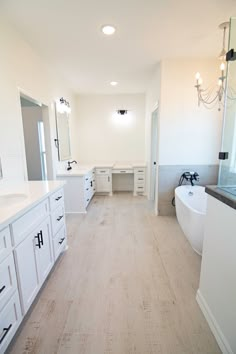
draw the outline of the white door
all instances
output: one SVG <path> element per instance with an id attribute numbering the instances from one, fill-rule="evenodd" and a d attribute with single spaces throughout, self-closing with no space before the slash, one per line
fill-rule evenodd
<path id="1" fill-rule="evenodd" d="M 43 283 L 50 271 L 52 267 L 53 263 L 53 257 L 51 239 L 50 225 L 50 221 L 49 216 L 38 228 L 38 232 L 40 244 L 40 249 L 37 251 L 36 256 L 37 262 L 37 266 L 39 277 L 40 285 Z"/>
<path id="2" fill-rule="evenodd" d="M 150 191 L 150 199 L 153 201 L 157 200 L 156 199 L 156 190 L 157 170 L 157 135 L 157 130 L 158 126 L 157 124 L 158 114 L 158 110 L 156 109 L 152 114 L 151 134 L 151 162 L 150 160 L 151 168 L 151 172 Z"/>
<path id="3" fill-rule="evenodd" d="M 99 192 L 110 192 L 111 190 L 111 179 L 109 175 L 97 175 L 96 178 L 96 191 Z"/>
<path id="4" fill-rule="evenodd" d="M 39 250 L 37 244 L 34 233 L 32 233 L 19 245 L 18 245 L 14 251 L 16 260 L 16 265 L 19 281 L 20 288 L 20 292 L 22 296 L 24 313 L 26 313 L 28 309 L 33 301 L 39 289 L 39 280 L 37 271 L 36 260 L 36 254 Z"/>

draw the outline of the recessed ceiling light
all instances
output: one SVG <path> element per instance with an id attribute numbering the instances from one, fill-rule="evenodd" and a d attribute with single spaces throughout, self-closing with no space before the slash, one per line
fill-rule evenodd
<path id="1" fill-rule="evenodd" d="M 111 81 L 113 82 L 110 82 L 110 83 L 111 86 L 115 86 L 119 83 L 115 81 Z"/>
<path id="2" fill-rule="evenodd" d="M 106 35 L 110 35 L 114 34 L 114 33 L 116 30 L 114 26 L 110 25 L 106 25 L 102 26 L 102 32 Z"/>

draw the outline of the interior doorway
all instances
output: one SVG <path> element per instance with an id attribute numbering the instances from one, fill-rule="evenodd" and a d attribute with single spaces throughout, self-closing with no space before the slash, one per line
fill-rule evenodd
<path id="1" fill-rule="evenodd" d="M 23 94 L 20 94 L 20 99 L 22 118 L 24 137 L 25 154 L 26 158 L 27 175 L 27 179 L 32 181 L 35 180 L 45 180 L 50 179 L 52 168 L 52 161 L 50 151 L 51 151 L 49 126 L 48 107 L 33 99 Z"/>
<path id="2" fill-rule="evenodd" d="M 151 151 L 150 172 L 150 199 L 153 203 L 154 210 L 157 215 L 157 167 L 158 139 L 158 108 L 157 108 L 152 112 L 151 123 Z"/>

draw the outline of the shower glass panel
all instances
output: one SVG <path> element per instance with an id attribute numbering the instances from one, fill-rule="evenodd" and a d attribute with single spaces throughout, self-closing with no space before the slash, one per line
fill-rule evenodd
<path id="1" fill-rule="evenodd" d="M 226 95 L 224 113 L 224 124 L 222 142 L 222 146 L 221 151 L 228 152 L 228 159 L 224 160 L 221 160 L 220 164 L 218 184 L 219 187 L 224 190 L 235 195 L 236 197 L 236 60 L 234 61 L 229 61 L 227 67 L 227 76 Z M 230 23 L 230 28 L 229 49 L 233 49 L 236 53 L 236 18 L 231 18 Z"/>

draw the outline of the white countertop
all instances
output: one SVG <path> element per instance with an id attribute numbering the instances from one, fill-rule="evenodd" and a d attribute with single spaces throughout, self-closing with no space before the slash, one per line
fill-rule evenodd
<path id="1" fill-rule="evenodd" d="M 67 176 L 74 177 L 83 176 L 89 173 L 93 168 L 94 170 L 94 166 L 83 166 L 77 167 L 77 166 L 75 167 L 68 171 L 69 170 L 62 170 L 57 172 L 57 176 L 60 177 L 69 177 Z"/>
<path id="2" fill-rule="evenodd" d="M 130 169 L 142 167 L 146 167 L 146 164 L 142 162 L 141 163 L 137 162 L 132 163 L 126 162 L 122 163 L 118 162 L 110 162 L 106 163 L 102 162 L 103 163 L 97 163 L 86 165 L 83 164 L 79 165 L 73 166 L 71 170 L 67 171 L 66 169 L 58 171 L 57 174 L 58 177 L 80 177 L 85 175 L 89 173 L 92 169 L 97 168 L 102 168 L 123 169 Z"/>
<path id="3" fill-rule="evenodd" d="M 10 183 L 0 188 L 0 229 L 1 229 L 23 214 L 36 205 L 47 196 L 64 186 L 65 182 L 56 180 L 54 181 L 35 181 L 15 183 Z"/>

